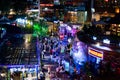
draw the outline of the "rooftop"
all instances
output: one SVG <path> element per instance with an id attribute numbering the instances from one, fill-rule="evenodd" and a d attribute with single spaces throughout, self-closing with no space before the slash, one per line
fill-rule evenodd
<path id="1" fill-rule="evenodd" d="M 26 39 L 24 34 L 21 38 L 18 33 L 17 35 L 11 36 L 10 39 L 7 40 L 1 48 L 0 53 L 1 57 L 0 55 L 0 66 L 22 66 L 26 65 L 31 66 L 36 65 L 38 64 L 38 60 L 36 52 L 35 42 L 34 44 L 35 39 L 32 37 L 33 39 L 30 41 L 26 43 Z M 27 35 L 27 36 L 31 37 L 28 35 Z"/>

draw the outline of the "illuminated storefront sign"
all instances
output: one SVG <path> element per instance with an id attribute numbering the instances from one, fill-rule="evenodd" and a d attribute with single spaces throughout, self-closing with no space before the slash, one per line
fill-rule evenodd
<path id="1" fill-rule="evenodd" d="M 89 47 L 88 49 L 88 53 L 93 56 L 98 58 L 102 58 L 103 60 L 103 52 L 101 51 L 99 51 L 95 49 Z"/>

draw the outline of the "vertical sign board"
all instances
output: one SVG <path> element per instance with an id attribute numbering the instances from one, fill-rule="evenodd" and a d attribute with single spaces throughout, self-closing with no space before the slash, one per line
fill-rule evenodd
<path id="1" fill-rule="evenodd" d="M 97 58 L 103 59 L 103 51 L 100 51 L 90 47 L 88 49 L 89 56 L 90 55 Z"/>

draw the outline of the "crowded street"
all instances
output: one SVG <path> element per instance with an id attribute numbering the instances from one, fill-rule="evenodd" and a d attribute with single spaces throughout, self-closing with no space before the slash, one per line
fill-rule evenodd
<path id="1" fill-rule="evenodd" d="M 120 80 L 120 0 L 0 0 L 0 80 Z"/>
<path id="2" fill-rule="evenodd" d="M 71 58 L 71 56 L 75 56 L 71 54 L 75 52 L 75 45 L 74 47 L 75 43 L 74 45 L 75 40 L 79 40 L 74 36 L 70 37 L 66 36 L 63 39 L 59 38 L 57 34 L 54 35 L 49 35 L 49 37 L 44 37 L 41 39 L 40 39 L 41 53 L 42 64 L 45 65 L 42 68 L 45 73 L 45 80 L 57 80 L 55 79 L 62 80 L 80 80 L 78 79 L 85 80 L 105 80 L 107 79 L 112 80 L 116 79 L 117 80 L 119 79 L 119 75 L 115 73 L 102 69 L 104 62 L 103 64 L 103 62 L 98 65 L 92 62 L 88 62 L 84 60 L 86 60 L 86 56 L 83 54 L 80 55 L 80 60 L 78 60 L 79 62 L 81 61 L 81 63 L 79 63 L 79 65 L 78 67 L 76 62 L 74 62 L 74 58 Z M 85 48 L 85 47 L 80 46 L 79 49 L 80 49 L 80 53 L 84 53 L 85 51 L 81 50 Z M 71 48 L 71 43 L 68 41 L 70 40 L 66 41 L 66 37 L 67 37 L 67 39 L 71 38 L 73 42 L 72 41 L 72 46 Z M 77 45 L 83 45 L 82 43 L 78 43 Z M 103 70 L 106 72 L 101 72 Z M 70 65 L 66 64 L 69 63 L 70 63 Z M 107 75 L 104 74 L 108 73 L 107 74 Z M 100 73 L 99 71 L 100 69 Z M 83 64 L 82 62 L 83 61 Z M 106 65 L 107 67 L 107 64 Z M 113 75 L 115 76 L 112 76 Z M 109 76 L 111 77 L 108 77 Z"/>

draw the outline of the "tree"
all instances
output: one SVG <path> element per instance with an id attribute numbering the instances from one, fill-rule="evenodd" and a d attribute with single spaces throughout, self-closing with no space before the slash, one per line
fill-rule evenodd
<path id="1" fill-rule="evenodd" d="M 44 21 L 42 20 L 38 21 L 40 22 L 34 22 L 33 25 L 34 23 L 33 28 L 34 32 L 33 30 L 34 35 L 38 36 L 36 35 L 43 36 L 47 36 L 48 31 L 48 27 Z"/>
<path id="2" fill-rule="evenodd" d="M 3 13 L 7 13 L 10 9 L 11 7 L 11 2 L 10 4 L 11 0 L 0 0 L 0 9 Z"/>
<path id="3" fill-rule="evenodd" d="M 16 11 L 24 11 L 26 9 L 27 5 L 27 1 L 25 0 L 20 0 L 19 2 L 19 0 L 15 2 L 14 3 L 12 6 L 15 10 Z"/>

